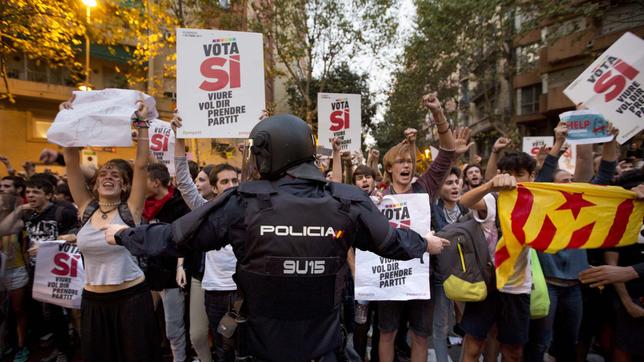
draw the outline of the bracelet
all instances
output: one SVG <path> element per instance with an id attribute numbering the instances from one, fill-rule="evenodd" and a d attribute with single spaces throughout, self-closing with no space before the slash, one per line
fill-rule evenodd
<path id="1" fill-rule="evenodd" d="M 143 128 L 147 129 L 150 125 L 149 121 L 145 120 L 137 120 L 133 122 L 134 127 L 139 129 Z"/>
<path id="2" fill-rule="evenodd" d="M 447 128 L 448 129 L 446 129 L 443 131 L 441 131 L 437 129 L 437 130 L 439 134 L 443 134 L 447 133 L 450 129 L 449 125 Z"/>

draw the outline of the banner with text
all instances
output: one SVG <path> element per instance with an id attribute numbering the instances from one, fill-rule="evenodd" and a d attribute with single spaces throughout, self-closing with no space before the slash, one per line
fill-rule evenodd
<path id="1" fill-rule="evenodd" d="M 128 147 L 132 146 L 131 129 L 131 118 L 138 106 L 137 101 L 143 101 L 148 107 L 147 119 L 158 118 L 155 99 L 139 91 L 122 89 L 104 89 L 91 91 L 73 91 L 72 109 L 63 109 L 59 111 L 47 132 L 47 137 L 49 142 L 65 147 L 82 147 L 86 146 L 109 147 Z"/>
<path id="2" fill-rule="evenodd" d="M 601 143 L 611 141 L 613 137 L 608 132 L 608 123 L 604 117 L 600 114 L 591 110 L 576 110 L 565 112 L 559 115 L 561 121 L 566 122 L 568 129 L 567 143 L 572 145 L 581 144 L 590 144 Z"/>
<path id="3" fill-rule="evenodd" d="M 546 136 L 540 137 L 534 136 L 536 137 L 523 137 L 523 151 L 535 157 L 536 157 L 541 147 L 553 147 L 554 137 L 552 136 Z"/>
<path id="4" fill-rule="evenodd" d="M 575 104 L 583 103 L 587 107 L 600 113 L 620 130 L 617 141 L 621 144 L 638 134 L 644 127 L 644 73 L 644 40 L 631 33 L 627 32 L 590 65 L 587 69 L 564 90 L 565 95 Z"/>
<path id="5" fill-rule="evenodd" d="M 429 279 L 430 261 L 429 254 L 425 253 L 422 258 L 405 261 L 394 260 L 382 257 L 370 252 L 356 249 L 355 286 L 355 300 L 395 300 L 430 299 Z M 431 215 L 428 194 L 399 194 L 385 196 L 377 207 L 386 216 L 393 228 L 411 229 L 424 236 L 430 231 Z"/>
<path id="6" fill-rule="evenodd" d="M 340 138 L 342 151 L 361 151 L 361 94 L 318 93 L 318 144 L 324 147 L 332 148 L 330 140 L 335 137 Z"/>
<path id="7" fill-rule="evenodd" d="M 166 166 L 171 176 L 175 176 L 174 150 L 175 152 L 175 136 L 172 130 L 170 123 L 157 119 L 155 119 L 150 122 L 149 135 L 149 145 L 150 151 L 155 158 Z"/>
<path id="8" fill-rule="evenodd" d="M 178 138 L 247 138 L 265 108 L 263 44 L 262 34 L 258 33 L 195 29 L 185 29 L 177 28 L 177 101 L 179 113 L 183 120 L 183 125 L 178 131 Z"/>
<path id="9" fill-rule="evenodd" d="M 83 263 L 80 252 L 77 246 L 65 243 L 64 241 L 49 241 L 44 242 L 39 245 L 36 263 L 32 297 L 37 300 L 47 303 L 58 305 L 67 308 L 80 309 L 82 292 L 85 281 L 85 275 Z"/>

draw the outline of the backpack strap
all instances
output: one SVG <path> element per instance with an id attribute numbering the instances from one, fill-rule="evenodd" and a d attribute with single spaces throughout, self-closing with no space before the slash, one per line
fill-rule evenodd
<path id="1" fill-rule="evenodd" d="M 87 206 L 84 211 L 81 220 L 81 227 L 85 225 L 90 219 L 93 214 L 98 210 L 99 206 L 98 201 L 96 200 L 92 200 Z"/>
<path id="2" fill-rule="evenodd" d="M 123 203 L 123 202 L 119 204 L 118 209 L 119 215 L 121 218 L 125 223 L 127 225 L 131 227 L 135 227 L 136 225 L 131 212 L 127 204 L 128 203 Z"/>
<path id="3" fill-rule="evenodd" d="M 131 212 L 128 207 L 127 203 L 121 202 L 118 207 L 119 215 L 126 225 L 132 227 L 136 226 Z M 92 200 L 87 206 L 84 211 L 81 220 L 81 227 L 85 225 L 89 221 L 92 216 L 99 208 L 99 204 L 97 200 Z"/>

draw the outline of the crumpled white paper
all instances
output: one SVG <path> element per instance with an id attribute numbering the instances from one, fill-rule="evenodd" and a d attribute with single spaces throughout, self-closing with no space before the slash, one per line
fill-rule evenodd
<path id="1" fill-rule="evenodd" d="M 142 99 L 148 108 L 147 119 L 153 119 L 158 117 L 155 98 L 135 90 L 117 89 L 105 89 L 92 91 L 74 91 L 75 98 L 72 103 L 73 109 L 64 109 L 59 112 L 47 133 L 48 141 L 65 147 L 81 147 L 86 146 L 109 147 L 128 147 L 132 145 L 131 134 L 131 117 L 137 108 L 136 102 Z"/>

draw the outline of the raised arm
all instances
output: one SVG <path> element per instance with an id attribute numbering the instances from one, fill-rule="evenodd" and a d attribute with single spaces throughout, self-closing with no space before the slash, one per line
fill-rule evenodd
<path id="1" fill-rule="evenodd" d="M 373 169 L 376 173 L 376 180 L 374 181 L 378 181 L 382 180 L 382 175 L 378 166 L 379 162 L 379 159 L 380 151 L 374 148 L 371 148 L 368 153 L 367 163 L 367 167 L 368 166 Z"/>
<path id="2" fill-rule="evenodd" d="M 561 121 L 554 130 L 555 137 L 553 146 L 547 154 L 542 166 L 537 175 L 534 181 L 541 182 L 554 182 L 554 173 L 558 167 L 558 163 L 561 148 L 565 142 L 568 132 L 567 123 Z"/>
<path id="3" fill-rule="evenodd" d="M 16 173 L 16 171 L 11 164 L 9 158 L 3 155 L 0 155 L 0 163 L 4 164 L 6 168 L 8 175 L 14 176 Z"/>
<path id="4" fill-rule="evenodd" d="M 190 209 L 194 209 L 206 203 L 208 201 L 200 195 L 190 175 L 188 163 L 185 154 L 185 139 L 180 138 L 176 138 L 175 149 L 175 171 L 176 185 L 180 192 L 184 200 Z M 176 129 L 182 126 L 182 121 L 180 117 L 178 117 L 175 109 L 175 115 L 171 123 L 174 134 L 177 135 Z"/>
<path id="5" fill-rule="evenodd" d="M 28 203 L 19 206 L 15 208 L 15 210 L 8 215 L 2 220 L 0 222 L 0 236 L 11 235 L 20 232 L 24 226 L 22 219 L 22 215 L 31 208 Z"/>
<path id="6" fill-rule="evenodd" d="M 492 151 L 489 158 L 486 166 L 485 177 L 486 180 L 490 180 L 496 176 L 497 172 L 497 163 L 500 152 L 507 147 L 512 143 L 510 139 L 503 137 L 498 138 L 493 146 Z"/>
<path id="7" fill-rule="evenodd" d="M 619 134 L 619 130 L 615 128 L 609 121 L 608 126 L 608 133 L 614 136 L 611 141 L 604 143 L 602 150 L 602 156 L 597 174 L 592 178 L 591 183 L 596 184 L 607 185 L 611 184 L 616 170 L 619 153 L 618 148 L 619 146 L 616 140 L 617 135 Z"/>
<path id="8" fill-rule="evenodd" d="M 423 105 L 428 108 L 433 116 L 439 137 L 440 147 L 445 150 L 450 151 L 455 149 L 454 136 L 450 130 L 450 126 L 444 114 L 439 100 L 435 92 L 425 95 L 423 98 Z"/>
<path id="9" fill-rule="evenodd" d="M 330 140 L 332 147 L 332 172 L 331 174 L 333 182 L 341 183 L 343 179 L 342 164 L 341 151 L 340 138 L 335 137 Z"/>
<path id="10" fill-rule="evenodd" d="M 503 190 L 509 190 L 516 187 L 516 179 L 512 176 L 508 174 L 497 174 L 488 182 L 467 192 L 461 197 L 460 204 L 465 207 L 479 211 L 486 211 L 487 208 L 483 199 L 486 194 Z"/>
<path id="11" fill-rule="evenodd" d="M 128 199 L 128 206 L 136 223 L 140 223 L 145 200 L 147 177 L 147 169 L 149 150 L 149 122 L 144 118 L 147 113 L 147 108 L 143 102 L 138 102 L 138 109 L 135 113 L 135 119 L 133 123 L 138 132 L 135 160 L 133 170 L 132 190 Z"/>

